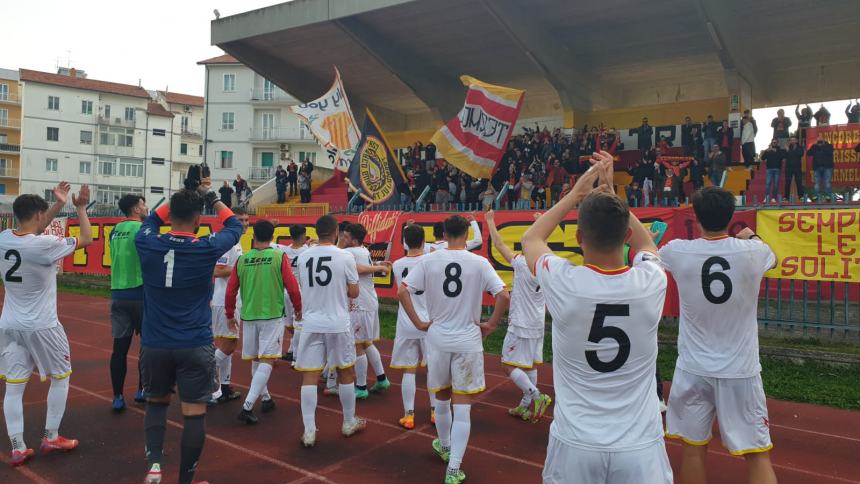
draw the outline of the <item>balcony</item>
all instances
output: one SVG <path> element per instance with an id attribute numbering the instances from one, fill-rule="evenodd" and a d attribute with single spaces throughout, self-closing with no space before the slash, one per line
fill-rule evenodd
<path id="1" fill-rule="evenodd" d="M 21 121 L 18 119 L 0 118 L 0 128 L 4 128 L 20 130 L 21 125 Z"/>
<path id="2" fill-rule="evenodd" d="M 135 120 L 129 120 L 122 117 L 107 117 L 100 115 L 98 117 L 98 123 L 102 125 L 118 126 L 131 128 L 135 127 Z"/>
<path id="3" fill-rule="evenodd" d="M 274 175 L 275 171 L 275 167 L 252 166 L 249 178 L 252 181 L 265 181 L 271 179 Z"/>
<path id="4" fill-rule="evenodd" d="M 0 94 L 0 104 L 20 104 L 20 98 L 18 93 L 5 92 L 5 93 Z"/>
<path id="5" fill-rule="evenodd" d="M 183 128 L 181 131 L 181 138 L 191 140 L 202 141 L 202 134 L 198 132 L 191 128 Z"/>
<path id="6" fill-rule="evenodd" d="M 4 153 L 19 154 L 20 152 L 20 145 L 16 144 L 0 143 L 0 153 Z"/>
<path id="7" fill-rule="evenodd" d="M 284 91 L 272 90 L 256 89 L 251 91 L 250 100 L 253 103 L 289 104 L 294 104 L 299 103 L 297 99 L 283 92 Z"/>
<path id="8" fill-rule="evenodd" d="M 279 128 L 281 127 L 265 128 L 257 127 L 251 129 L 250 136 L 250 140 L 255 141 L 285 142 L 300 141 L 314 141 L 313 136 L 308 132 L 300 128 Z"/>
<path id="9" fill-rule="evenodd" d="M 7 178 L 18 179 L 19 175 L 17 169 L 8 167 L 0 167 L 0 178 Z"/>

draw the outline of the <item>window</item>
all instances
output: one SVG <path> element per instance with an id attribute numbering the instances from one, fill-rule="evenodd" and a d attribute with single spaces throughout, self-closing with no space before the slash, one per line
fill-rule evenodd
<path id="1" fill-rule="evenodd" d="M 189 125 L 189 120 L 188 116 L 182 116 L 181 119 L 181 132 L 184 133 L 188 133 L 189 131 L 188 127 Z"/>
<path id="2" fill-rule="evenodd" d="M 120 158 L 119 163 L 119 176 L 138 177 L 143 177 L 144 163 L 142 159 L 128 158 Z"/>
<path id="3" fill-rule="evenodd" d="M 53 189 L 48 189 L 44 190 L 45 197 L 44 198 L 48 203 L 52 203 L 56 202 L 56 198 Z"/>
<path id="4" fill-rule="evenodd" d="M 231 112 L 222 112 L 222 130 L 234 130 L 235 113 Z"/>
<path id="5" fill-rule="evenodd" d="M 82 144 L 91 145 L 93 141 L 93 132 L 91 131 L 87 131 L 83 130 L 81 131 L 80 132 L 80 143 Z"/>
<path id="6" fill-rule="evenodd" d="M 111 113 L 111 106 L 107 104 L 105 105 L 104 106 L 104 116 L 106 119 L 110 119 Z"/>
<path id="7" fill-rule="evenodd" d="M 98 174 L 106 176 L 112 176 L 116 174 L 116 158 L 103 158 L 99 157 L 98 164 Z"/>
<path id="8" fill-rule="evenodd" d="M 235 91 L 235 74 L 223 74 L 223 92 L 231 92 Z"/>
<path id="9" fill-rule="evenodd" d="M 154 186 L 149 190 L 154 194 L 163 194 L 164 192 L 164 188 L 162 187 L 158 187 Z"/>
<path id="10" fill-rule="evenodd" d="M 10 169 L 10 165 L 9 160 L 5 159 L 0 159 L 0 175 L 4 176 L 8 176 L 11 174 Z"/>
<path id="11" fill-rule="evenodd" d="M 124 119 L 127 121 L 134 121 L 135 119 L 135 109 L 130 107 L 126 107 L 124 113 Z"/>
<path id="12" fill-rule="evenodd" d="M 6 184 L 0 184 L 0 194 L 6 194 Z"/>
<path id="13" fill-rule="evenodd" d="M 316 158 L 316 152 L 306 152 L 300 151 L 299 154 L 299 162 L 300 164 L 304 162 L 304 161 L 308 161 L 312 163 L 313 164 L 315 164 Z"/>
<path id="14" fill-rule="evenodd" d="M 128 129 L 124 130 L 120 129 L 121 133 L 117 137 L 117 146 L 133 147 L 133 139 L 134 129 Z"/>
<path id="15" fill-rule="evenodd" d="M 47 172 L 56 173 L 58 169 L 58 160 L 53 158 L 47 158 L 46 161 L 46 170 Z"/>
<path id="16" fill-rule="evenodd" d="M 97 203 L 104 205 L 111 205 L 115 207 L 120 198 L 124 195 L 129 193 L 143 195 L 143 189 L 139 187 L 109 186 L 100 185 L 94 186 L 94 198 Z"/>
<path id="17" fill-rule="evenodd" d="M 92 163 L 89 161 L 80 161 L 79 166 L 79 173 L 82 174 L 91 174 Z"/>
<path id="18" fill-rule="evenodd" d="M 232 169 L 233 165 L 232 163 L 233 159 L 233 151 L 221 151 L 220 164 L 219 168 L 224 169 Z"/>
<path id="19" fill-rule="evenodd" d="M 94 102 L 90 101 L 82 100 L 81 110 L 81 114 L 88 115 L 92 115 L 93 103 Z"/>
<path id="20" fill-rule="evenodd" d="M 264 80 L 263 96 L 264 100 L 274 100 L 274 84 L 268 80 Z"/>
<path id="21" fill-rule="evenodd" d="M 1 109 L 0 110 L 0 126 L 8 126 L 8 109 L 3 108 Z"/>
<path id="22" fill-rule="evenodd" d="M 59 110 L 60 102 L 60 98 L 57 96 L 48 96 L 48 109 L 51 110 Z"/>
<path id="23" fill-rule="evenodd" d="M 9 98 L 8 93 L 9 95 L 9 88 L 8 84 L 2 83 L 0 83 L 0 101 L 7 101 Z"/>
<path id="24" fill-rule="evenodd" d="M 198 145 L 198 156 L 203 156 L 203 145 Z"/>
<path id="25" fill-rule="evenodd" d="M 165 136 L 166 132 L 164 129 L 153 129 L 152 132 L 153 136 Z"/>
<path id="26" fill-rule="evenodd" d="M 187 144 L 185 143 L 181 143 L 180 148 L 180 154 L 185 155 L 189 154 L 188 153 Z"/>
<path id="27" fill-rule="evenodd" d="M 164 165 L 165 163 L 165 159 L 163 158 L 157 157 L 153 157 L 151 160 L 152 164 L 160 165 Z"/>
<path id="28" fill-rule="evenodd" d="M 8 135 L 5 133 L 0 133 L 0 144 L 7 144 L 8 142 Z"/>
<path id="29" fill-rule="evenodd" d="M 99 144 L 104 145 L 116 145 L 116 135 L 110 131 L 107 126 L 99 126 Z"/>
<path id="30" fill-rule="evenodd" d="M 55 127 L 47 127 L 47 140 L 50 141 L 58 141 L 59 137 L 59 128 Z"/>

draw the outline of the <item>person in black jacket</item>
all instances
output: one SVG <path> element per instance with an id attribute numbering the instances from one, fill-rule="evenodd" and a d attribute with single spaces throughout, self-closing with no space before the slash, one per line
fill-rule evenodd
<path id="1" fill-rule="evenodd" d="M 791 183 L 793 178 L 796 187 L 797 197 L 802 200 L 803 198 L 803 186 L 802 163 L 804 152 L 796 137 L 789 138 L 789 147 L 786 153 L 784 196 L 786 200 L 790 199 L 791 191 Z"/>
<path id="2" fill-rule="evenodd" d="M 765 203 L 769 198 L 771 202 L 776 202 L 778 190 L 780 173 L 782 168 L 782 164 L 786 157 L 786 151 L 779 146 L 779 140 L 775 137 L 768 148 L 761 153 L 761 159 L 766 165 L 766 176 Z"/>
<path id="3" fill-rule="evenodd" d="M 715 121 L 712 115 L 708 115 L 707 119 L 702 128 L 704 140 L 704 152 L 710 152 L 712 146 L 718 142 L 718 130 L 721 125 Z"/>
<path id="4" fill-rule="evenodd" d="M 801 111 L 799 108 L 799 103 L 796 107 L 795 113 L 798 120 L 798 131 L 800 138 L 800 144 L 805 147 L 806 137 L 806 132 L 807 128 L 811 127 L 811 121 L 813 116 L 813 112 L 811 108 L 808 104 Z"/>
<path id="5" fill-rule="evenodd" d="M 642 125 L 636 129 L 638 148 L 641 152 L 645 153 L 651 149 L 653 142 L 653 136 L 654 132 L 652 127 L 648 123 L 648 119 L 646 116 L 642 121 Z"/>
<path id="6" fill-rule="evenodd" d="M 693 124 L 690 116 L 685 116 L 685 122 L 681 127 L 681 142 L 684 152 L 684 156 L 696 156 L 693 131 L 700 126 Z"/>
<path id="7" fill-rule="evenodd" d="M 860 103 L 856 99 L 853 105 L 850 101 L 846 108 L 845 113 L 848 119 L 848 123 L 860 123 Z"/>
<path id="8" fill-rule="evenodd" d="M 832 198 L 832 177 L 834 164 L 833 159 L 833 146 L 824 139 L 823 134 L 819 133 L 816 143 L 810 147 L 806 154 L 812 157 L 813 161 L 812 165 L 814 173 L 814 184 L 815 196 L 817 201 L 821 200 L 822 190 L 826 196 L 829 202 Z"/>
<path id="9" fill-rule="evenodd" d="M 227 181 L 225 180 L 222 187 L 220 187 L 218 191 L 220 196 L 221 201 L 229 208 L 233 207 L 232 206 L 232 195 L 234 191 L 229 185 Z"/>

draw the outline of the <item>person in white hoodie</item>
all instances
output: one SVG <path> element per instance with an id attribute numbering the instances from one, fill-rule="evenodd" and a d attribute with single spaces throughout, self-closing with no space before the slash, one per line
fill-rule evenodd
<path id="1" fill-rule="evenodd" d="M 741 121 L 741 133 L 742 153 L 745 166 L 750 167 L 754 161 L 755 153 L 755 145 L 754 140 L 757 133 L 757 125 L 755 120 L 751 115 L 749 110 L 745 110 L 744 115 Z"/>

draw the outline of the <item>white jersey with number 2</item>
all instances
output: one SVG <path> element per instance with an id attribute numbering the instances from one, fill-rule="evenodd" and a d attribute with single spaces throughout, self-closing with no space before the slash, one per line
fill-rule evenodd
<path id="1" fill-rule="evenodd" d="M 677 282 L 680 300 L 680 311 L 677 367 L 699 376 L 722 378 L 746 378 L 760 374 L 757 309 L 760 284 L 765 272 L 774 266 L 776 259 L 771 249 L 760 240 L 744 240 L 731 237 L 717 239 L 673 240 L 660 249 L 661 261 Z"/>
<path id="2" fill-rule="evenodd" d="M 551 435 L 568 445 L 599 451 L 625 451 L 642 449 L 663 438 L 663 430 L 656 392 L 657 328 L 662 315 L 667 283 L 667 278 L 656 255 L 644 252 L 637 254 L 633 266 L 608 272 L 592 266 L 574 266 L 565 259 L 547 253 L 537 260 L 535 272 L 552 318 L 553 373 L 556 395 L 555 418 L 551 425 Z"/>

